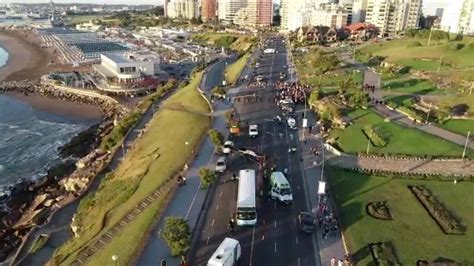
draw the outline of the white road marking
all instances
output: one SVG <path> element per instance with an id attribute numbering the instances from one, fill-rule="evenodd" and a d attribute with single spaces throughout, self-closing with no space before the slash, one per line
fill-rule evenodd
<path id="1" fill-rule="evenodd" d="M 255 230 L 255 227 L 253 227 L 252 234 L 251 246 L 250 257 L 250 261 L 249 266 L 253 265 L 252 264 L 253 257 L 254 247 Z"/>
<path id="2" fill-rule="evenodd" d="M 263 234 L 261 240 L 264 240 L 265 238 Z"/>
<path id="3" fill-rule="evenodd" d="M 298 241 L 298 236 L 296 236 L 296 244 L 300 243 Z"/>
<path id="4" fill-rule="evenodd" d="M 299 256 L 298 259 L 298 266 L 301 266 L 301 260 Z"/>
<path id="5" fill-rule="evenodd" d="M 210 239 L 209 235 L 206 242 L 206 245 L 208 245 Z"/>
<path id="6" fill-rule="evenodd" d="M 215 220 L 213 218 L 211 226 L 213 227 L 215 223 Z"/>
<path id="7" fill-rule="evenodd" d="M 275 241 L 274 246 L 274 250 L 276 254 L 277 252 L 277 244 Z"/>
<path id="8" fill-rule="evenodd" d="M 219 195 L 219 197 L 222 197 L 223 191 L 221 191 Z"/>
<path id="9" fill-rule="evenodd" d="M 217 203 L 216 210 L 216 212 L 219 208 L 219 205 Z"/>
<path id="10" fill-rule="evenodd" d="M 275 219 L 274 224 L 274 228 L 277 228 L 277 221 Z"/>

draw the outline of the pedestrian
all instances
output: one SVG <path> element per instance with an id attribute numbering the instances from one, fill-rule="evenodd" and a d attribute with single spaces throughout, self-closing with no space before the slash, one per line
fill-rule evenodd
<path id="1" fill-rule="evenodd" d="M 160 266 L 166 266 L 166 260 L 165 259 L 161 259 Z"/>
<path id="2" fill-rule="evenodd" d="M 343 266 L 344 264 L 342 260 L 338 260 L 338 264 L 336 265 L 340 266 Z"/>
<path id="3" fill-rule="evenodd" d="M 336 263 L 337 261 L 335 257 L 332 257 L 330 261 L 331 266 L 336 266 Z"/>
<path id="4" fill-rule="evenodd" d="M 308 129 L 309 127 L 309 133 L 313 132 L 312 131 L 312 125 L 309 125 Z"/>

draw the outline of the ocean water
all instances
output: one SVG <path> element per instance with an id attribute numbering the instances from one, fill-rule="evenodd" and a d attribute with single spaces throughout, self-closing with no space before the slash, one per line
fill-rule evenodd
<path id="1" fill-rule="evenodd" d="M 58 148 L 68 142 L 73 136 L 92 125 L 93 121 L 74 121 L 70 119 L 35 110 L 26 103 L 10 97 L 0 95 L 0 192 L 10 185 L 14 184 L 21 178 L 27 179 L 36 177 L 45 173 L 50 166 L 59 161 L 58 154 Z"/>
<path id="2" fill-rule="evenodd" d="M 0 45 L 0 68 L 5 65 L 8 59 L 8 54 Z"/>

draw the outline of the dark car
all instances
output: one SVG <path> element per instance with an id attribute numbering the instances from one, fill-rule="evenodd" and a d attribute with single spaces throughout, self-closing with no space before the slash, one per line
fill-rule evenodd
<path id="1" fill-rule="evenodd" d="M 308 233 L 310 234 L 314 232 L 315 228 L 315 220 L 313 214 L 309 212 L 300 212 L 298 216 L 299 223 L 300 227 L 300 230 L 306 233 Z"/>

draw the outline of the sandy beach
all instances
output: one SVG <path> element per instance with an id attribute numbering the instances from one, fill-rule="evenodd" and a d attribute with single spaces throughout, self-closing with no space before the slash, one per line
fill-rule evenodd
<path id="1" fill-rule="evenodd" d="M 27 79 L 33 80 L 34 79 L 38 79 L 43 75 L 49 72 L 48 64 L 49 64 L 51 57 L 47 51 L 40 46 L 38 37 L 34 34 L 30 32 L 18 31 L 8 31 L 2 30 L 0 33 L 0 44 L 9 54 L 8 60 L 5 66 L 0 69 L 0 81 L 22 80 Z"/>

